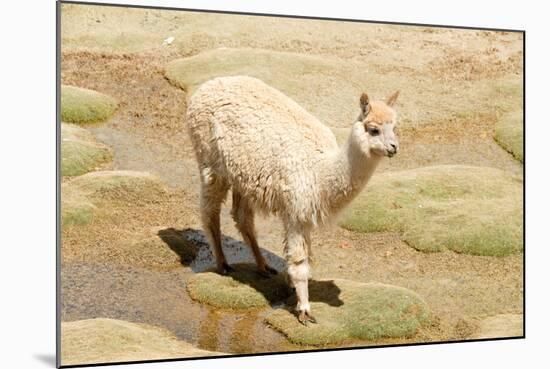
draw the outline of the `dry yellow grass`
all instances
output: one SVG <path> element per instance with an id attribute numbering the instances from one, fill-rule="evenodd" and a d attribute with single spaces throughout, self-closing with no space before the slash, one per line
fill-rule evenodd
<path id="1" fill-rule="evenodd" d="M 145 172 L 127 171 L 97 171 L 78 176 L 67 182 L 63 183 L 61 201 L 62 224 L 66 226 L 74 224 L 85 224 L 92 221 L 98 210 L 107 211 L 112 207 L 117 205 L 134 206 L 147 202 L 156 202 L 166 194 L 166 190 L 159 178 Z"/>
<path id="2" fill-rule="evenodd" d="M 515 111 L 504 116 L 499 120 L 496 126 L 495 139 L 502 147 L 513 155 L 519 161 L 523 162 L 524 153 L 523 146 L 524 146 L 523 139 L 523 111 Z"/>
<path id="3" fill-rule="evenodd" d="M 102 164 L 112 159 L 113 154 L 111 149 L 105 145 L 97 141 L 91 133 L 84 129 L 71 124 L 62 123 L 61 128 L 61 174 L 64 176 L 73 176 L 80 175 L 98 168 Z"/>
<path id="4" fill-rule="evenodd" d="M 524 335 L 523 327 L 524 319 L 523 314 L 499 314 L 499 315 L 488 317 L 482 320 L 479 325 L 479 330 L 474 338 L 491 338 L 514 337 L 518 337 Z"/>
<path id="5" fill-rule="evenodd" d="M 327 84 L 325 73 L 298 92 L 304 106 L 331 125 L 340 141 L 346 136 L 350 120 L 355 118 L 356 92 L 365 89 L 375 98 L 382 98 L 396 89 L 403 91 L 398 104 L 402 150 L 399 156 L 383 164 L 375 177 L 387 170 L 403 170 L 425 165 L 458 164 L 493 166 L 520 174 L 522 166 L 494 142 L 495 123 L 507 112 L 520 109 L 522 98 L 522 37 L 516 33 L 410 27 L 290 19 L 87 6 L 62 4 L 62 82 L 66 84 L 86 87 L 115 96 L 121 102 L 115 119 L 93 129 L 103 137 L 109 134 L 117 153 L 115 167 L 156 171 L 165 181 L 170 177 L 180 193 L 164 203 L 152 203 L 142 206 L 123 201 L 84 227 L 63 227 L 63 259 L 66 264 L 90 261 L 148 268 L 177 266 L 179 259 L 163 241 L 150 232 L 155 226 L 199 229 L 201 224 L 197 214 L 197 178 L 186 174 L 196 170 L 188 140 L 182 130 L 186 93 L 170 85 L 163 77 L 163 70 L 173 60 L 191 57 L 202 58 L 220 47 L 286 55 L 293 60 L 289 65 L 299 71 L 301 60 L 327 60 L 341 70 L 349 71 L 357 90 L 337 89 L 348 81 L 338 75 Z M 416 290 L 441 319 L 434 324 L 435 330 L 404 339 L 374 340 L 372 344 L 466 338 L 479 317 L 507 312 L 520 312 L 523 288 L 521 254 L 500 258 L 443 252 L 430 254 L 419 253 L 403 244 L 396 233 L 365 234 L 338 229 L 315 241 L 319 263 L 313 270 L 324 278 L 343 278 L 365 281 L 378 280 Z M 264 239 L 263 246 L 274 252 L 280 252 L 280 240 L 270 236 Z M 277 232 L 277 226 L 264 220 L 259 233 Z M 98 300 L 117 301 L 109 292 L 97 290 Z M 209 322 L 227 336 L 232 328 Z M 170 46 L 163 46 L 162 41 L 170 35 L 176 38 Z M 238 352 L 258 352 L 257 346 L 252 345 Z M 281 83 L 291 85 L 292 69 Z M 342 101 L 346 108 L 336 107 L 334 115 L 330 109 Z M 266 327 L 256 323 L 255 329 L 269 331 Z M 235 345 L 243 344 L 235 334 Z M 185 172 L 174 176 L 177 167 Z M 255 324 L 251 319 L 243 319 L 246 324 Z M 315 91 L 317 85 L 326 91 Z M 275 343 L 270 349 L 280 349 Z"/>
<path id="6" fill-rule="evenodd" d="M 486 134 L 492 135 L 492 126 L 499 115 L 521 105 L 522 34 L 514 33 L 449 29 L 308 20 L 140 9 L 131 9 L 63 4 L 62 13 L 64 50 L 154 54 L 158 58 L 169 61 L 184 56 L 196 56 L 197 79 L 204 79 L 210 73 L 266 73 L 261 70 L 269 66 L 282 78 L 273 85 L 288 85 L 302 96 L 287 92 L 311 111 L 332 127 L 347 127 L 356 116 L 357 99 L 362 90 L 368 90 L 374 97 L 383 98 L 397 89 L 403 90 L 398 108 L 404 125 L 416 127 L 435 124 L 475 121 Z M 310 60 L 316 64 L 338 70 L 334 76 L 324 73 L 301 74 L 302 60 Z M 217 51 L 221 47 L 241 50 L 239 54 Z M 162 46 L 163 40 L 170 36 L 176 38 L 170 46 Z M 236 56 L 214 65 L 223 55 Z M 273 52 L 273 63 L 263 56 Z M 296 85 L 284 81 L 297 79 Z M 237 64 L 238 69 L 223 69 Z M 258 59 L 261 64 L 247 63 Z M 188 70 L 186 75 L 192 75 L 196 71 Z M 328 107 L 336 109 L 333 113 Z"/>
<path id="7" fill-rule="evenodd" d="M 67 227 L 73 225 L 82 225 L 90 223 L 93 220 L 94 214 L 97 208 L 88 198 L 77 190 L 73 190 L 66 185 L 62 185 L 61 204 L 61 212 L 62 226 Z"/>
<path id="8" fill-rule="evenodd" d="M 90 319 L 70 322 L 62 322 L 61 327 L 61 365 L 81 365 L 127 361 L 152 360 L 223 355 L 223 353 L 201 350 L 188 343 L 178 340 L 175 336 L 165 329 L 143 324 L 139 324 L 118 320 L 103 318 Z"/>
<path id="9" fill-rule="evenodd" d="M 500 114 L 509 111 L 521 102 L 521 82 L 514 78 L 496 78 L 490 81 L 459 81 L 451 85 L 446 85 L 434 79 L 437 75 L 428 78 L 423 89 L 411 91 L 408 86 L 414 86 L 416 82 L 412 76 L 391 73 L 363 73 L 369 64 L 332 57 L 265 50 L 221 48 L 204 52 L 192 57 L 180 59 L 170 62 L 166 67 L 166 77 L 176 85 L 187 90 L 189 96 L 199 84 L 216 77 L 234 75 L 246 75 L 258 78 L 280 90 L 295 100 L 329 126 L 341 128 L 349 127 L 358 114 L 358 100 L 362 91 L 368 90 L 374 98 L 385 99 L 385 94 L 401 89 L 403 95 L 399 101 L 398 110 L 401 117 L 401 126 L 408 128 L 421 127 L 431 124 L 443 124 L 476 120 L 493 120 Z M 487 121 L 477 127 L 478 131 L 487 131 Z"/>
<path id="10" fill-rule="evenodd" d="M 378 24 L 334 21 L 310 20 L 179 11 L 63 4 L 61 15 L 64 52 L 81 50 L 116 53 L 153 53 L 169 57 L 194 55 L 202 51 L 221 47 L 248 48 L 296 52 L 313 55 L 332 55 L 348 60 L 363 60 L 387 71 L 396 66 L 401 66 L 400 70 L 408 73 L 423 68 L 451 75 L 453 70 L 461 69 L 466 71 L 474 68 L 479 75 L 490 69 L 495 75 L 507 70 L 518 73 L 517 53 L 522 51 L 521 34 L 517 33 L 451 29 L 416 26 L 382 25 Z M 170 46 L 163 45 L 163 40 L 170 36 L 175 38 Z"/>
<path id="11" fill-rule="evenodd" d="M 86 174 L 75 178 L 68 183 L 68 185 L 87 196 L 90 199 L 97 202 L 117 201 L 126 203 L 146 201 L 155 201 L 155 199 L 163 195 L 166 191 L 160 179 L 152 174 L 145 172 L 122 170 L 116 171 L 99 171 Z"/>
<path id="12" fill-rule="evenodd" d="M 362 86 L 354 80 L 355 76 L 356 65 L 350 65 L 339 59 L 335 58 L 305 55 L 296 53 L 280 52 L 265 50 L 221 48 L 205 52 L 195 56 L 173 61 L 166 66 L 166 77 L 177 86 L 186 89 L 189 97 L 199 85 L 215 77 L 237 75 L 245 75 L 255 77 L 278 89 L 292 98 L 327 124 L 331 126 L 339 126 L 349 124 L 358 111 L 358 102 Z M 340 91 L 336 95 L 333 91 Z"/>

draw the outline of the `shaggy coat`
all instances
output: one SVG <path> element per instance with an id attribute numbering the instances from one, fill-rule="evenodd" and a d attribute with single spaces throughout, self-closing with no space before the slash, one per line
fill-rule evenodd
<path id="1" fill-rule="evenodd" d="M 207 176 L 216 175 L 226 179 L 230 185 L 253 203 L 254 207 L 267 213 L 274 213 L 294 218 L 302 222 L 315 222 L 327 215 L 322 203 L 317 168 L 323 156 L 332 155 L 339 148 L 331 130 L 285 95 L 256 79 L 245 77 L 230 77 L 212 80 L 202 85 L 190 100 L 188 112 L 188 125 L 201 168 L 208 172 Z"/>
<path id="2" fill-rule="evenodd" d="M 394 138 L 395 112 L 383 102 L 370 103 L 366 93 L 361 98 L 361 114 L 352 127 L 350 137 L 340 149 L 332 131 L 290 98 L 259 80 L 251 77 L 236 76 L 217 78 L 202 84 L 189 100 L 186 121 L 199 166 L 201 181 L 201 213 L 206 233 L 215 250 L 219 268 L 229 269 L 222 252 L 219 225 L 220 206 L 230 187 L 233 193 L 233 216 L 245 240 L 252 248 L 260 269 L 266 266 L 255 239 L 253 224 L 254 210 L 279 215 L 285 227 L 285 256 L 289 264 L 290 283 L 296 287 L 299 299 L 299 311 L 310 312 L 307 299 L 308 255 L 310 255 L 310 233 L 312 228 L 326 221 L 351 201 L 366 184 L 382 156 L 370 154 L 372 150 L 393 155 L 397 149 L 397 142 Z M 368 129 L 377 129 L 376 137 L 368 138 Z M 389 99 L 393 103 L 398 94 Z M 390 140 L 392 149 L 388 149 Z"/>

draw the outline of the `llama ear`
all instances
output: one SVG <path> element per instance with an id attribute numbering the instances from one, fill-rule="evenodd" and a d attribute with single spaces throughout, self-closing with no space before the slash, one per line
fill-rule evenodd
<path id="1" fill-rule="evenodd" d="M 391 107 L 392 106 L 394 105 L 399 95 L 400 91 L 396 91 L 395 93 L 390 96 L 387 100 L 386 104 Z"/>
<path id="2" fill-rule="evenodd" d="M 360 103 L 361 111 L 364 118 L 368 113 L 370 111 L 369 98 L 366 92 L 363 92 L 360 98 Z"/>

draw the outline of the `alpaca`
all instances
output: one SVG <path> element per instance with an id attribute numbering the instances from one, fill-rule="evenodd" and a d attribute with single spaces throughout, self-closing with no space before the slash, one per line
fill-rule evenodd
<path id="1" fill-rule="evenodd" d="M 220 210 L 228 190 L 232 189 L 233 202 L 231 214 L 244 240 L 251 248 L 260 272 L 265 275 L 277 272 L 267 264 L 259 249 L 254 229 L 254 213 L 275 214 L 281 218 L 285 229 L 284 248 L 289 286 L 295 289 L 297 296 L 297 315 L 301 323 L 315 322 L 308 299 L 309 256 L 311 252 L 311 232 L 317 226 L 325 223 L 351 201 L 363 189 L 383 156 L 392 157 L 398 150 L 398 142 L 395 134 L 396 114 L 392 108 L 398 96 L 398 91 L 386 101 L 370 101 L 366 92 L 360 96 L 360 114 L 353 124 L 348 140 L 340 149 L 331 130 L 291 99 L 258 79 L 242 76 L 216 78 L 204 83 L 198 88 L 189 101 L 186 120 L 200 172 L 200 209 L 204 232 L 215 253 L 218 272 L 224 274 L 234 271 L 226 261 L 221 245 Z"/>

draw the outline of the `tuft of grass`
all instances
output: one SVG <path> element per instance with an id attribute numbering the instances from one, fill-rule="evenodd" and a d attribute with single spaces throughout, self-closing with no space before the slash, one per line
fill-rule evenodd
<path id="1" fill-rule="evenodd" d="M 321 281 L 311 280 L 309 286 L 310 300 L 314 314 L 319 322 L 306 328 L 301 325 L 293 312 L 283 309 L 276 309 L 266 317 L 266 321 L 270 326 L 286 335 L 291 342 L 298 344 L 320 346 L 339 343 L 350 339 L 369 340 L 388 337 L 408 337 L 414 335 L 420 326 L 428 319 L 429 311 L 425 302 L 412 291 L 399 287 L 375 283 L 368 284 L 345 280 L 325 280 Z M 221 309 L 246 310 L 266 308 L 274 303 L 287 301 L 285 305 L 294 307 L 296 303 L 295 293 L 290 296 L 284 276 L 279 275 L 266 279 L 259 276 L 254 264 L 236 264 L 234 272 L 227 276 L 222 276 L 213 272 L 198 273 L 189 279 L 187 289 L 191 298 L 196 301 Z"/>
<path id="2" fill-rule="evenodd" d="M 186 90 L 189 97 L 201 83 L 220 76 L 245 75 L 258 78 L 286 94 L 330 127 L 349 128 L 358 114 L 358 100 L 361 93 L 366 89 L 373 99 L 383 99 L 391 93 L 408 85 L 418 83 L 416 79 L 392 69 L 383 73 L 364 73 L 365 69 L 374 67 L 367 63 L 334 57 L 259 49 L 246 49 L 219 48 L 200 53 L 191 57 L 176 60 L 169 63 L 165 68 L 165 76 L 175 85 Z M 507 112 L 520 106 L 522 95 L 522 80 L 515 75 L 507 75 L 502 77 L 465 82 L 457 81 L 447 86 L 435 80 L 431 82 L 426 81 L 426 88 L 415 92 L 405 91 L 403 97 L 398 100 L 397 108 L 401 127 L 418 127 L 426 125 L 439 125 L 452 121 L 466 122 L 479 120 L 492 127 L 490 123 L 496 115 Z"/>
<path id="3" fill-rule="evenodd" d="M 404 241 L 417 250 L 427 252 L 434 252 L 448 249 L 456 252 L 477 255 L 502 256 L 523 251 L 523 212 L 522 179 L 495 168 L 452 165 L 421 168 L 398 172 L 383 173 L 374 177 L 365 190 L 342 215 L 339 225 L 347 229 L 360 232 L 396 231 L 401 233 Z"/>
<path id="4" fill-rule="evenodd" d="M 125 54 L 154 53 L 164 59 L 176 55 L 188 56 L 184 75 L 200 74 L 214 76 L 214 70 L 223 75 L 234 73 L 256 76 L 284 92 L 330 127 L 349 127 L 358 114 L 358 98 L 365 89 L 372 98 L 383 99 L 398 89 L 402 92 L 397 105 L 401 128 L 444 125 L 452 127 L 475 121 L 476 132 L 492 135 L 497 115 L 521 105 L 522 81 L 521 77 L 522 35 L 515 33 L 489 32 L 484 34 L 467 30 L 445 30 L 440 32 L 428 27 L 380 26 L 374 24 L 333 22 L 292 19 L 169 11 L 157 12 L 153 10 L 64 4 L 61 13 L 64 25 L 61 37 L 65 53 L 87 52 Z M 330 73 L 320 72 L 314 68 L 319 64 L 328 65 Z M 171 45 L 162 45 L 168 35 L 176 38 Z M 302 60 L 313 69 L 299 67 Z M 238 49 L 216 49 L 230 45 Z M 271 53 L 277 57 L 271 59 L 264 56 Z"/>
<path id="5" fill-rule="evenodd" d="M 317 324 L 310 324 L 307 328 L 300 324 L 293 313 L 284 309 L 277 309 L 266 318 L 266 322 L 275 329 L 281 332 L 293 343 L 305 345 L 323 346 L 332 344 L 336 344 L 349 340 L 373 340 L 383 338 L 400 338 L 413 336 L 423 324 L 429 320 L 429 310 L 425 302 L 415 293 L 404 288 L 377 283 L 363 283 L 346 280 L 338 279 L 331 282 L 340 290 L 340 294 L 330 299 L 326 298 L 325 284 L 317 283 L 312 283 L 309 290 L 312 312 L 317 320 Z"/>
<path id="6" fill-rule="evenodd" d="M 61 206 L 61 218 L 62 226 L 79 225 L 89 224 L 93 219 L 94 213 L 97 208 L 81 193 L 72 189 L 65 184 L 62 185 Z"/>
<path id="7" fill-rule="evenodd" d="M 502 146 L 505 150 L 509 152 L 519 161 L 523 162 L 523 111 L 516 111 L 504 115 L 497 123 L 495 129 L 495 135 L 494 137 L 497 143 Z"/>
<path id="8" fill-rule="evenodd" d="M 186 342 L 178 340 L 175 336 L 165 329 L 144 324 L 138 324 L 119 320 L 104 318 L 95 318 L 61 323 L 61 339 L 62 345 L 61 359 L 62 365 L 82 365 L 107 362 L 112 362 L 162 359 L 217 355 L 223 354 L 199 349 Z"/>
<path id="9" fill-rule="evenodd" d="M 62 123 L 61 128 L 61 174 L 64 176 L 75 176 L 83 174 L 93 170 L 103 163 L 112 160 L 113 154 L 110 148 L 98 142 L 91 133 L 80 127 L 70 124 Z"/>
<path id="10" fill-rule="evenodd" d="M 266 307 L 275 302 L 284 300 L 287 296 L 288 292 L 288 288 L 285 280 L 281 274 L 267 278 L 263 278 L 258 274 L 256 266 L 251 264 L 238 264 L 232 265 L 236 270 L 225 277 L 214 272 L 206 272 L 193 275 L 189 280 L 187 285 L 187 289 L 191 298 L 196 301 L 213 306 L 217 308 L 238 310 L 255 309 Z"/>
<path id="11" fill-rule="evenodd" d="M 120 204 L 132 204 L 157 201 L 162 196 L 166 194 L 166 190 L 160 179 L 146 172 L 126 171 L 99 171 L 87 173 L 62 184 L 61 195 L 62 222 L 63 226 L 73 225 L 81 225 L 90 223 L 99 210 Z"/>
<path id="12" fill-rule="evenodd" d="M 115 99 L 109 96 L 99 92 L 73 86 L 61 85 L 61 119 L 66 122 L 77 123 L 79 124 L 92 123 L 103 121 L 110 117 L 115 111 L 117 107 L 117 103 Z"/>
<path id="13" fill-rule="evenodd" d="M 83 194 L 89 199 L 94 202 L 144 202 L 153 201 L 167 192 L 159 178 L 147 172 L 132 171 L 126 170 L 118 170 L 116 171 L 98 171 L 89 173 L 75 178 L 70 182 L 70 186 Z"/>
<path id="14" fill-rule="evenodd" d="M 358 101 L 361 91 L 361 84 L 356 82 L 353 78 L 355 74 L 351 70 L 352 66 L 344 60 L 325 56 L 307 55 L 297 53 L 251 49 L 240 49 L 221 48 L 201 53 L 195 56 L 173 61 L 165 67 L 165 75 L 172 83 L 188 92 L 188 97 L 202 83 L 214 78 L 224 76 L 246 75 L 257 78 L 285 93 L 314 115 L 318 117 L 327 125 L 334 126 L 350 125 L 358 112 Z M 338 94 L 333 93 L 338 90 Z"/>

